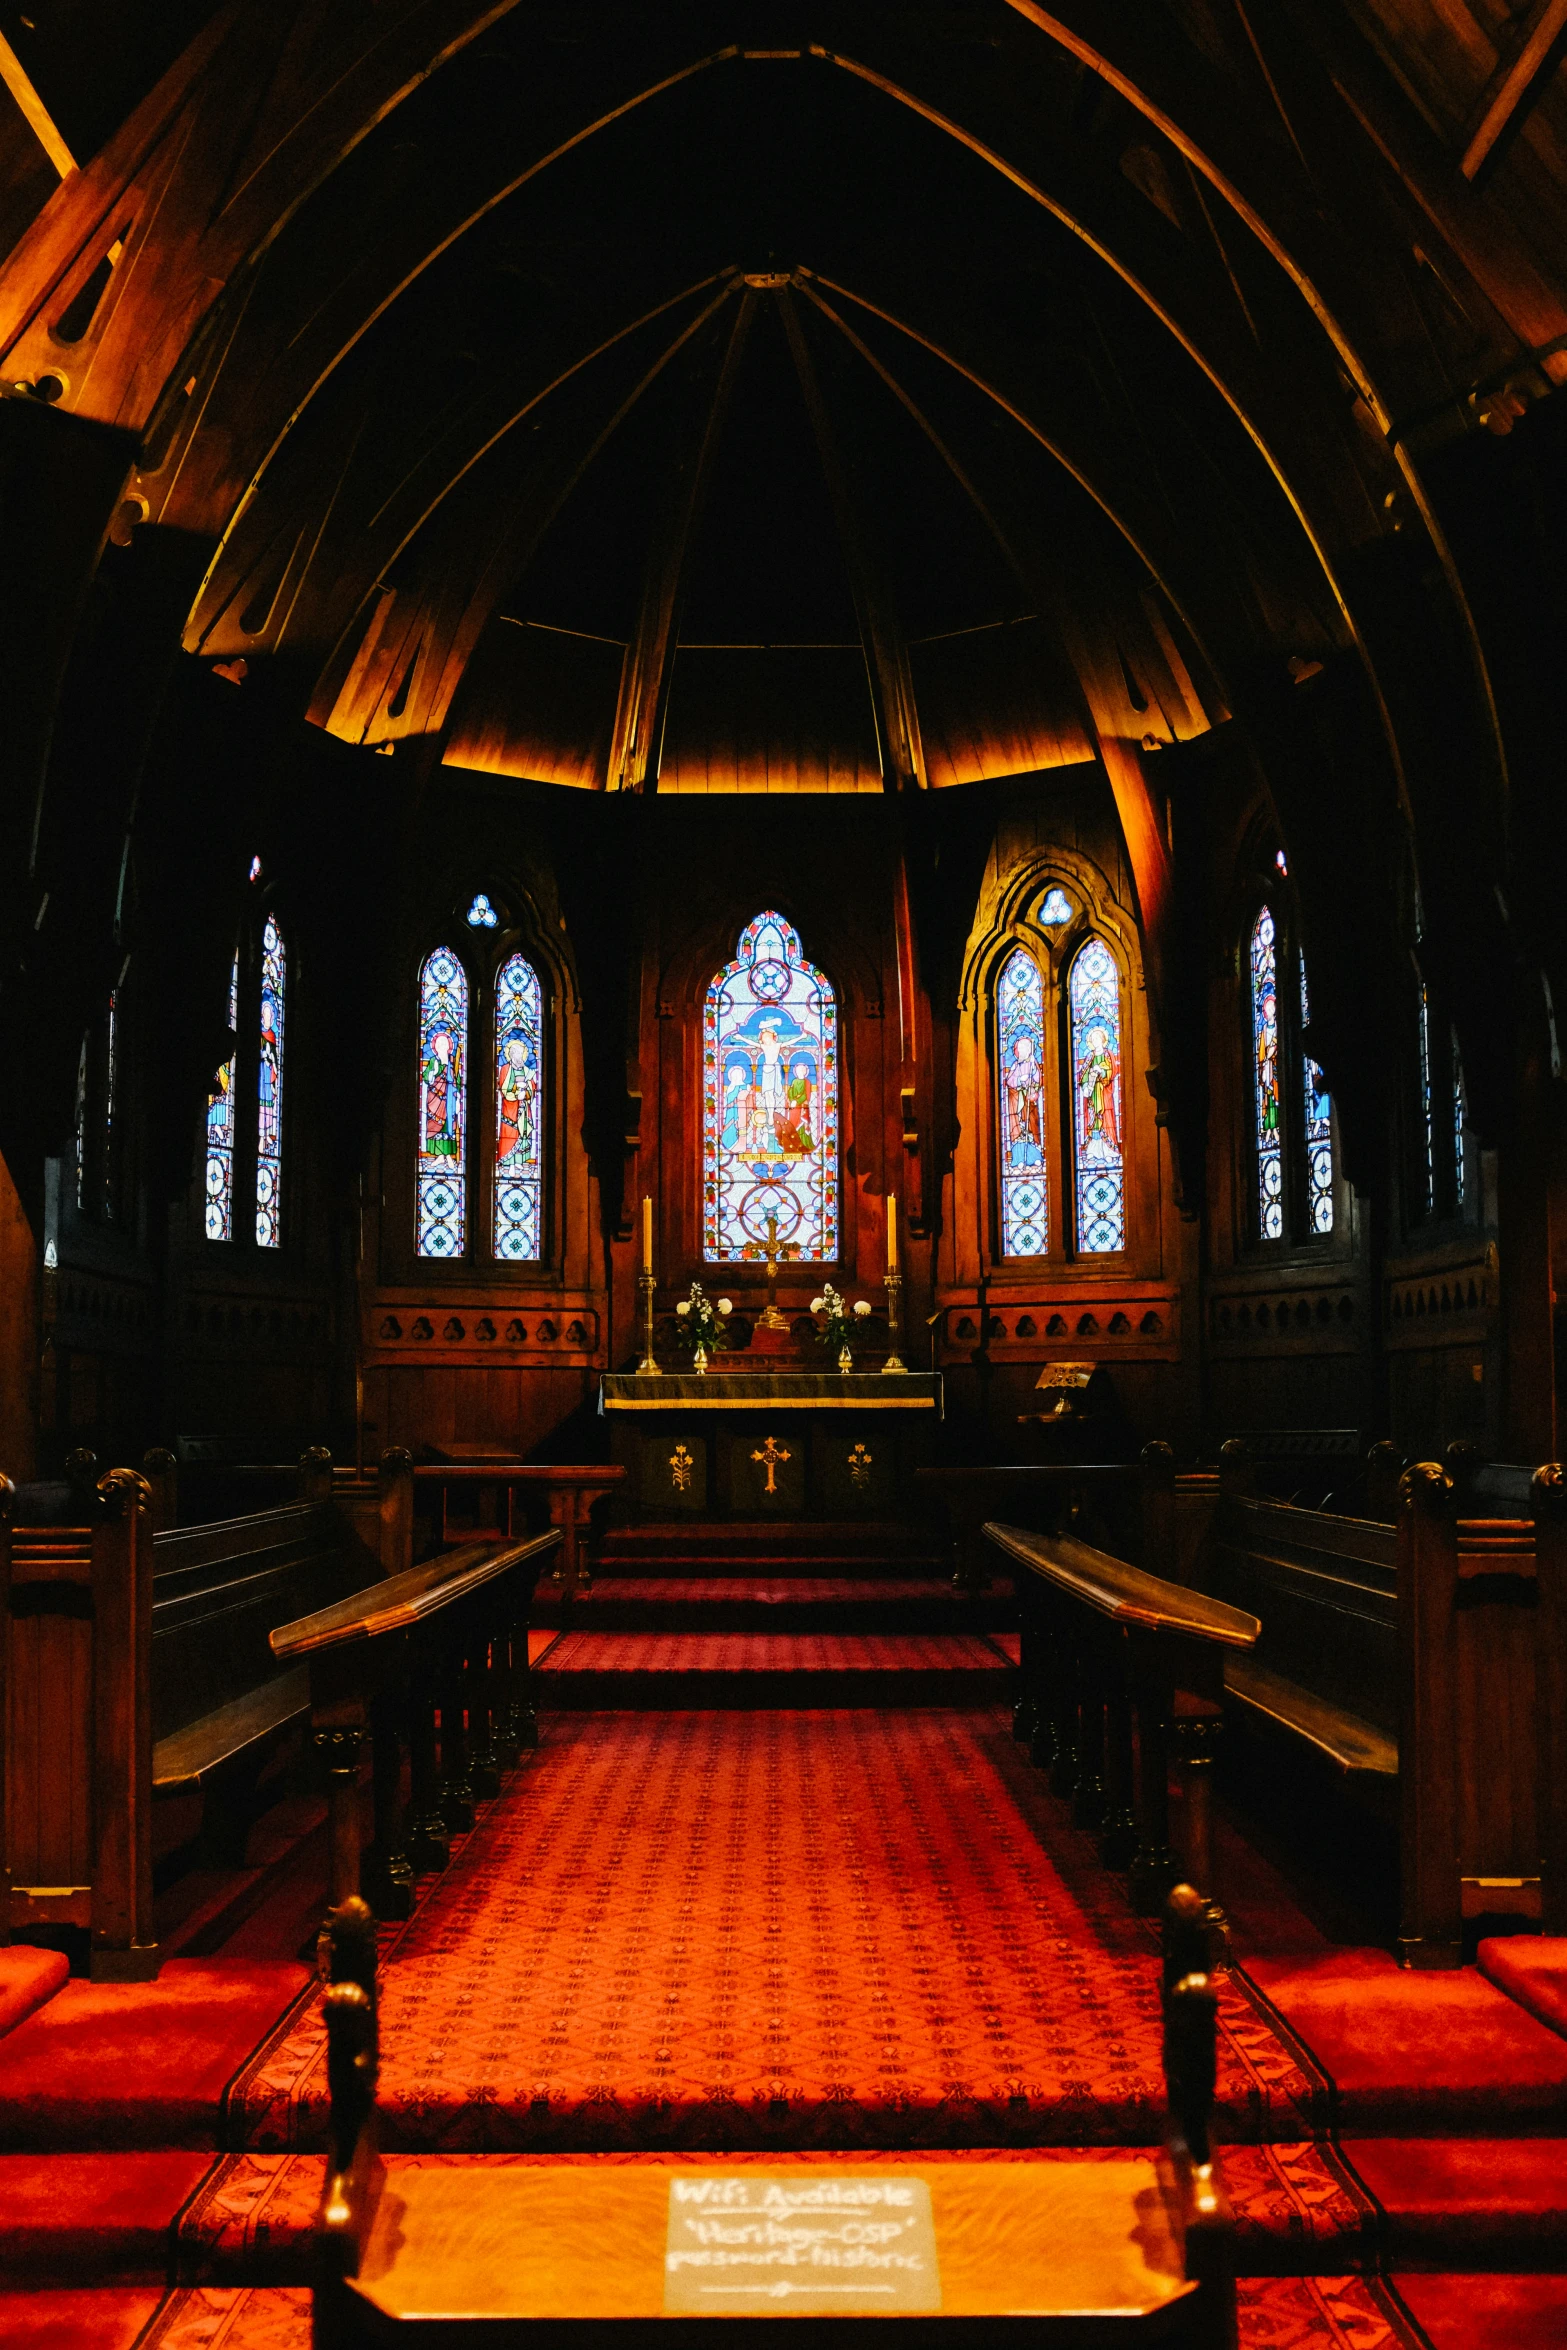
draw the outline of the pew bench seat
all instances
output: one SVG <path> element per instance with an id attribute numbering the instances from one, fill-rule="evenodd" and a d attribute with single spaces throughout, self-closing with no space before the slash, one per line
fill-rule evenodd
<path id="1" fill-rule="evenodd" d="M 1250 1726 L 1300 1742 L 1326 1758 L 1341 1775 L 1371 1794 L 1397 1784 L 1398 1744 L 1388 1733 L 1323 1695 L 1247 1658 L 1228 1658 L 1224 1670 L 1224 1697 Z"/>
<path id="2" fill-rule="evenodd" d="M 207 1793 L 226 1773 L 237 1771 L 247 1776 L 293 1733 L 304 1729 L 310 1717 L 309 1668 L 302 1665 L 222 1705 L 210 1713 L 156 1741 L 153 1752 L 153 1792 L 160 1799 Z"/>

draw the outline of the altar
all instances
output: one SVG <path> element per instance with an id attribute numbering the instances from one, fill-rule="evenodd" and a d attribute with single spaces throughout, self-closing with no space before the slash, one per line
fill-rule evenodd
<path id="1" fill-rule="evenodd" d="M 617 1514 L 645 1522 L 692 1517 L 714 1519 L 890 1519 L 918 1512 L 912 1471 L 934 1458 L 935 1433 L 941 1414 L 941 1380 L 937 1374 L 727 1370 L 707 1375 L 622 1373 L 603 1376 L 599 1408 L 609 1424 L 612 1459 L 629 1473 Z"/>

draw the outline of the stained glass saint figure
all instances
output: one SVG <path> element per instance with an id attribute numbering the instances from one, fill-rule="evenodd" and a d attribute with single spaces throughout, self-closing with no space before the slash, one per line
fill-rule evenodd
<path id="1" fill-rule="evenodd" d="M 279 1247 L 281 1238 L 281 1154 L 286 976 L 286 951 L 276 922 L 269 916 L 263 928 L 258 1064 L 258 1114 L 256 1184 L 256 1237 L 259 1247 Z"/>
<path id="2" fill-rule="evenodd" d="M 229 1241 L 233 1239 L 233 1195 L 235 1123 L 234 1087 L 235 1063 L 233 1051 L 217 1073 L 206 1111 L 205 1233 L 208 1240 Z M 228 1006 L 228 1025 L 231 1035 L 238 1031 L 238 955 L 232 964 Z"/>
<path id="3" fill-rule="evenodd" d="M 1325 1235 L 1333 1231 L 1333 1194 L 1334 1172 L 1330 1097 L 1323 1071 L 1314 1059 L 1303 1057 L 1304 1132 L 1306 1156 L 1308 1226 L 1313 1235 Z M 1310 1023 L 1309 995 L 1304 957 L 1300 963 L 1301 1015 L 1303 1028 Z"/>
<path id="4" fill-rule="evenodd" d="M 1258 915 L 1251 935 L 1249 957 L 1252 1019 L 1255 1131 L 1260 1236 L 1268 1241 L 1283 1235 L 1283 1195 L 1280 1128 L 1279 1045 L 1275 924 L 1270 910 L 1265 906 Z"/>
<path id="5" fill-rule="evenodd" d="M 542 994 L 536 974 L 520 953 L 512 955 L 497 977 L 495 1013 L 496 1151 L 493 1242 L 495 1257 L 508 1261 L 533 1261 L 541 1257 L 541 1220 Z"/>
<path id="6" fill-rule="evenodd" d="M 1425 1213 L 1434 1215 L 1437 1207 L 1435 1160 L 1435 1119 L 1429 998 L 1425 983 L 1420 980 L 1418 999 L 1418 1035 L 1421 1097 L 1424 1138 Z"/>
<path id="7" fill-rule="evenodd" d="M 1466 1084 L 1457 1032 L 1455 1028 L 1452 1032 L 1452 1064 L 1453 1134 L 1455 1177 L 1455 1202 L 1460 1211 L 1465 1206 L 1468 1190 L 1465 1133 L 1467 1121 L 1467 1101 Z"/>
<path id="8" fill-rule="evenodd" d="M 1073 1067 L 1076 1242 L 1079 1253 L 1112 1253 L 1125 1247 L 1124 1154 L 1122 1123 L 1122 1068 L 1119 970 L 1103 939 L 1089 938 L 1074 959 L 1069 986 Z"/>
<path id="9" fill-rule="evenodd" d="M 1043 987 L 1038 963 L 1027 949 L 1019 946 L 1008 956 L 998 976 L 997 995 L 1000 1155 L 1001 1255 L 1009 1257 L 1043 1256 L 1049 1248 L 1045 1100 Z"/>
<path id="10" fill-rule="evenodd" d="M 705 998 L 703 1040 L 703 1255 L 708 1262 L 760 1258 L 769 1238 L 769 1218 L 775 1219 L 777 1240 L 798 1260 L 832 1262 L 839 1250 L 839 1150 L 836 1004 L 829 981 L 804 958 L 799 936 L 779 913 L 765 911 L 741 933 L 736 959 L 715 977 Z"/>
<path id="11" fill-rule="evenodd" d="M 469 993 L 466 971 L 450 949 L 438 946 L 426 959 L 419 978 L 419 1127 L 417 1157 L 417 1253 L 422 1257 L 449 1259 L 462 1255 L 467 1246 L 467 1053 Z"/>

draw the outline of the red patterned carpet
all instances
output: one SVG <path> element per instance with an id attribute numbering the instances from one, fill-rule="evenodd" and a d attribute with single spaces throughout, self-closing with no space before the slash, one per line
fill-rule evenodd
<path id="1" fill-rule="evenodd" d="M 1149 2144 L 1159 2135 L 1163 2098 L 1154 1939 L 1084 1839 L 1045 1821 L 1053 1806 L 997 1711 L 557 1715 L 542 1752 L 467 1842 L 432 1901 L 392 1940 L 382 1996 L 384 2144 L 418 2150 Z M 1237 1981 L 1222 1996 L 1219 2100 L 1229 2137 L 1296 2142 L 1314 2134 L 1320 2089 Z M 258 2149 L 321 2144 L 326 2098 L 322 2029 L 313 2007 L 279 2032 L 230 2090 L 227 2143 Z"/>

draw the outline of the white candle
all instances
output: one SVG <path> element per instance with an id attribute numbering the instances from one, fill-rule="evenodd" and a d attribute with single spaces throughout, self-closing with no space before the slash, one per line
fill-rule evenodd
<path id="1" fill-rule="evenodd" d="M 650 1272 L 652 1268 L 652 1203 L 650 1195 L 644 1195 L 643 1206 L 643 1249 L 644 1269 Z"/>
<path id="2" fill-rule="evenodd" d="M 887 1265 L 889 1273 L 896 1273 L 898 1264 L 897 1245 L 897 1195 L 889 1192 L 887 1212 Z"/>

